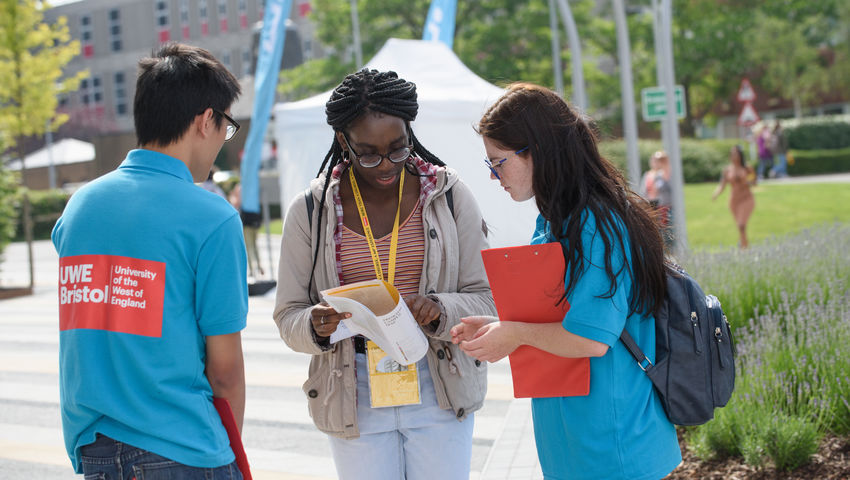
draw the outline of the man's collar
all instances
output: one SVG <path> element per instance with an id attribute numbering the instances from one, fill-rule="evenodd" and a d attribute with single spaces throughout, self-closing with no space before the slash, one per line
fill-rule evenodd
<path id="1" fill-rule="evenodd" d="M 119 168 L 137 168 L 165 173 L 187 181 L 193 183 L 194 181 L 191 173 L 186 164 L 182 161 L 174 157 L 154 151 L 145 149 L 134 149 L 129 152 Z"/>

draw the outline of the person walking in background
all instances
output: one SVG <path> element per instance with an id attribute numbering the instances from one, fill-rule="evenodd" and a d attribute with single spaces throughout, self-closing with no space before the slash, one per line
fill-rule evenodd
<path id="1" fill-rule="evenodd" d="M 780 121 L 776 120 L 774 125 L 772 134 L 771 151 L 776 161 L 773 171 L 776 178 L 783 178 L 788 176 L 787 169 L 787 155 L 789 148 L 787 135 L 781 125 Z"/>
<path id="2" fill-rule="evenodd" d="M 545 479 L 659 479 L 669 474 L 682 460 L 674 426 L 667 418 L 653 385 L 619 339 L 624 327 L 653 361 L 655 357 L 655 322 L 653 314 L 660 307 L 665 293 L 664 251 L 660 230 L 646 201 L 630 190 L 621 173 L 598 152 L 596 135 L 577 112 L 554 92 L 531 83 L 510 84 L 507 91 L 482 117 L 476 130 L 482 137 L 492 175 L 516 202 L 534 198 L 540 213 L 531 244 L 561 242 L 566 266 L 564 299 L 571 305 L 562 323 L 493 322 L 485 316 L 468 317 L 452 330 L 453 341 L 472 357 L 491 362 L 500 360 L 524 344 L 564 357 L 590 357 L 590 395 L 532 399 L 534 433 L 542 471 Z"/>
<path id="3" fill-rule="evenodd" d="M 639 192 L 655 209 L 662 230 L 665 246 L 669 248 L 673 242 L 673 236 L 671 219 L 672 195 L 672 189 L 670 181 L 671 169 L 669 159 L 665 151 L 656 151 L 649 159 L 650 169 L 643 175 L 639 187 Z"/>
<path id="4" fill-rule="evenodd" d="M 756 177 L 752 167 L 747 166 L 742 148 L 738 144 L 730 149 L 730 162 L 722 171 L 720 181 L 712 196 L 712 202 L 723 192 L 728 183 L 730 188 L 729 208 L 736 223 L 739 235 L 739 247 L 743 249 L 748 247 L 748 241 L 746 231 L 747 224 L 754 208 L 755 202 L 750 186 L 756 184 Z"/>
<path id="5" fill-rule="evenodd" d="M 241 181 L 233 187 L 228 197 L 229 201 L 234 208 L 239 211 L 240 218 L 243 226 L 243 236 L 247 251 L 248 261 L 248 276 L 252 281 L 256 278 L 256 274 L 264 275 L 259 256 L 257 245 L 257 239 L 258 231 L 262 223 L 262 218 L 260 214 L 256 212 L 246 212 L 241 209 Z"/>
<path id="6" fill-rule="evenodd" d="M 474 412 L 482 406 L 486 391 L 486 364 L 469 357 L 451 342 L 450 330 L 463 316 L 495 310 L 480 251 L 487 248 L 486 227 L 472 193 L 456 174 L 419 142 L 410 126 L 418 112 L 416 86 L 393 73 L 365 69 L 347 76 L 334 90 L 326 106 L 327 121 L 333 130 L 332 145 L 306 195 L 298 195 L 288 208 L 283 229 L 275 317 L 282 338 L 291 349 L 313 355 L 304 387 L 311 416 L 317 427 L 328 435 L 339 478 L 384 480 L 415 479 L 469 479 Z M 414 365 L 384 368 L 383 372 L 413 371 L 420 395 L 400 401 L 382 402 L 380 392 L 370 390 L 370 375 L 374 369 L 366 354 L 374 348 L 364 337 L 345 338 L 332 343 L 330 337 L 350 313 L 337 311 L 318 300 L 320 290 L 376 278 L 390 278 L 430 342 L 426 356 Z"/>
<path id="7" fill-rule="evenodd" d="M 235 77 L 205 49 L 179 44 L 167 44 L 140 62 L 134 102 L 134 120 L 139 149 L 130 151 L 120 167 L 76 191 L 54 228 L 52 239 L 60 258 L 59 340 L 60 402 L 66 449 L 76 472 L 91 478 L 127 479 L 131 478 L 242 479 L 224 427 L 213 404 L 213 396 L 228 400 L 241 430 L 245 400 L 245 380 L 240 331 L 246 326 L 248 295 L 245 279 L 246 257 L 238 214 L 224 199 L 192 184 L 204 180 L 224 142 L 232 138 L 239 126 L 227 113 L 241 90 Z"/>
<path id="8" fill-rule="evenodd" d="M 773 167 L 773 154 L 771 150 L 771 145 L 773 145 L 775 140 L 771 131 L 768 125 L 764 124 L 759 131 L 756 141 L 757 143 L 758 162 L 757 171 L 757 176 L 759 180 L 765 179 L 765 174 L 770 175 Z"/>

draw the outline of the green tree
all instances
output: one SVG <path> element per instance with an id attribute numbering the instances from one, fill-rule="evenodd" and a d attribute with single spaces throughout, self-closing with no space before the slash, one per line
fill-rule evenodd
<path id="1" fill-rule="evenodd" d="M 43 12 L 49 7 L 45 2 L 33 0 L 0 0 L 0 131 L 6 132 L 1 140 L 9 147 L 18 144 L 18 155 L 22 162 L 21 181 L 25 184 L 26 171 L 20 142 L 24 137 L 54 130 L 68 119 L 66 115 L 56 115 L 59 95 L 77 88 L 80 80 L 88 73 L 82 72 L 66 78 L 61 70 L 79 51 L 79 43 L 70 39 L 66 19 L 61 17 L 53 26 L 43 22 Z M 32 248 L 32 221 L 29 202 L 24 191 L 23 206 L 24 230 L 28 245 L 30 289 L 34 286 L 34 274 Z"/>
<path id="2" fill-rule="evenodd" d="M 16 200 L 18 188 L 18 181 L 14 172 L 5 169 L 0 164 L 0 262 L 3 262 L 2 253 L 15 234 L 16 223 L 18 216 L 16 209 Z"/>
<path id="3" fill-rule="evenodd" d="M 696 124 L 702 122 L 719 102 L 733 95 L 750 66 L 746 41 L 754 23 L 753 13 L 760 2 L 749 0 L 733 2 L 720 2 L 716 0 L 675 0 L 673 20 L 674 63 L 676 80 L 684 87 L 687 110 L 683 129 L 685 134 L 692 135 Z"/>
<path id="4" fill-rule="evenodd" d="M 77 89 L 80 80 L 88 74 L 83 72 L 67 77 L 63 76 L 62 68 L 79 52 L 79 42 L 70 40 L 66 19 L 62 16 L 53 26 L 43 22 L 43 12 L 48 7 L 46 3 L 34 0 L 0 0 L 0 128 L 8 133 L 5 139 L 8 147 L 12 147 L 24 137 L 43 134 L 48 128 L 51 132 L 67 120 L 67 115 L 56 115 L 59 95 Z"/>
<path id="5" fill-rule="evenodd" d="M 554 87 L 548 4 L 547 0 L 531 0 L 519 2 L 511 0 L 458 1 L 456 20 L 454 51 L 472 71 L 492 83 L 503 86 L 513 81 L 530 81 L 550 87 Z M 354 70 L 350 2 L 336 0 L 316 0 L 312 15 L 317 27 L 317 37 L 330 53 L 328 58 L 311 61 L 281 74 L 278 91 L 286 100 L 295 100 L 333 88 L 345 74 Z M 358 0 L 358 10 L 363 57 L 368 61 L 390 37 L 421 39 L 430 0 Z M 600 45 L 613 42 L 608 37 L 613 36 L 613 23 L 594 15 L 594 0 L 571 1 L 573 13 L 586 49 L 592 56 L 604 49 L 595 46 L 596 38 L 601 40 Z M 615 99 L 619 101 L 618 79 L 600 71 L 594 58 L 585 55 L 586 80 L 591 103 L 597 111 Z M 562 57 L 566 86 L 570 85 L 569 48 L 565 43 L 566 35 L 561 26 Z"/>
<path id="6" fill-rule="evenodd" d="M 803 105 L 815 99 L 818 93 L 825 90 L 828 84 L 829 73 L 827 60 L 820 55 L 820 47 L 809 42 L 807 31 L 816 30 L 821 19 L 817 17 L 804 17 L 798 20 L 790 20 L 759 14 L 757 18 L 757 27 L 749 36 L 750 57 L 755 65 L 759 65 L 763 73 L 759 84 L 782 97 L 793 101 L 795 117 L 801 118 Z"/>

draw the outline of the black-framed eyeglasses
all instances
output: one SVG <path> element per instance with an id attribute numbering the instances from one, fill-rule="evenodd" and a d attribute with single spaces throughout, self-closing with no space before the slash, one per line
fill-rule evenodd
<path id="1" fill-rule="evenodd" d="M 232 117 L 225 113 L 216 109 L 212 108 L 213 112 L 221 115 L 230 123 L 226 127 L 225 141 L 228 141 L 233 138 L 240 128 L 239 123 L 235 121 Z"/>
<path id="2" fill-rule="evenodd" d="M 489 158 L 485 157 L 484 161 L 486 165 L 494 176 L 498 179 L 501 179 L 496 169 L 502 165 L 508 158 L 506 157 L 500 160 L 496 161 L 491 161 Z M 515 155 L 525 152 L 529 147 L 527 146 L 523 148 L 514 152 Z"/>
<path id="3" fill-rule="evenodd" d="M 376 153 L 372 153 L 359 155 L 355 152 L 351 146 L 347 136 L 343 133 L 342 135 L 348 149 L 361 166 L 365 168 L 372 168 L 377 166 L 382 162 L 383 158 L 387 158 L 393 163 L 401 163 L 405 161 L 411 156 L 412 150 L 412 146 L 410 145 L 392 151 L 385 155 Z"/>

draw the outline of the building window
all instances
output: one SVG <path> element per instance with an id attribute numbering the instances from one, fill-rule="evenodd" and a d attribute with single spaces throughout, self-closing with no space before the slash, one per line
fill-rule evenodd
<path id="1" fill-rule="evenodd" d="M 182 37 L 184 39 L 190 39 L 189 7 L 189 0 L 179 0 L 179 15 Z"/>
<path id="2" fill-rule="evenodd" d="M 228 70 L 231 70 L 231 55 L 229 51 L 226 51 L 222 53 L 221 62 L 224 67 Z"/>
<path id="3" fill-rule="evenodd" d="M 253 61 L 253 57 L 252 52 L 250 47 L 245 47 L 242 52 L 242 69 L 243 75 L 251 75 L 252 73 Z"/>
<path id="4" fill-rule="evenodd" d="M 93 76 L 86 79 L 82 79 L 80 85 L 79 90 L 80 100 L 83 105 L 89 108 L 96 108 L 102 106 L 103 98 L 103 91 L 101 79 L 99 76 Z"/>
<path id="5" fill-rule="evenodd" d="M 209 15 L 208 12 L 208 0 L 198 0 L 198 12 L 201 31 L 202 36 L 206 36 L 209 32 L 208 19 Z"/>
<path id="6" fill-rule="evenodd" d="M 103 90 L 100 76 L 93 76 L 91 84 L 92 86 L 92 98 L 95 105 L 100 105 L 103 101 Z"/>
<path id="7" fill-rule="evenodd" d="M 80 17 L 80 36 L 82 53 L 85 58 L 90 58 L 94 55 L 93 38 L 93 29 L 92 20 L 90 15 L 84 15 Z"/>
<path id="8" fill-rule="evenodd" d="M 89 87 L 89 78 L 85 78 L 81 80 L 79 87 L 79 91 L 80 103 L 87 106 L 90 102 Z"/>
<path id="9" fill-rule="evenodd" d="M 156 0 L 155 7 L 155 24 L 158 32 L 158 36 L 160 43 L 170 41 L 170 23 L 169 4 L 167 0 Z"/>
<path id="10" fill-rule="evenodd" d="M 299 16 L 304 17 L 309 14 L 312 10 L 311 4 L 309 0 L 298 0 L 297 7 Z"/>
<path id="11" fill-rule="evenodd" d="M 123 72 L 116 72 L 114 75 L 114 89 L 115 111 L 118 116 L 122 116 L 127 114 L 127 98 L 125 84 L 125 77 Z"/>
<path id="12" fill-rule="evenodd" d="M 223 33 L 228 31 L 227 0 L 218 0 L 218 14 L 220 30 Z"/>
<path id="13" fill-rule="evenodd" d="M 238 12 L 240 27 L 242 29 L 248 29 L 247 7 L 246 0 L 238 0 Z"/>
<path id="14" fill-rule="evenodd" d="M 120 10 L 116 9 L 110 10 L 108 15 L 109 19 L 109 29 L 111 50 L 114 52 L 120 52 L 122 49 L 122 43 L 120 14 Z"/>

